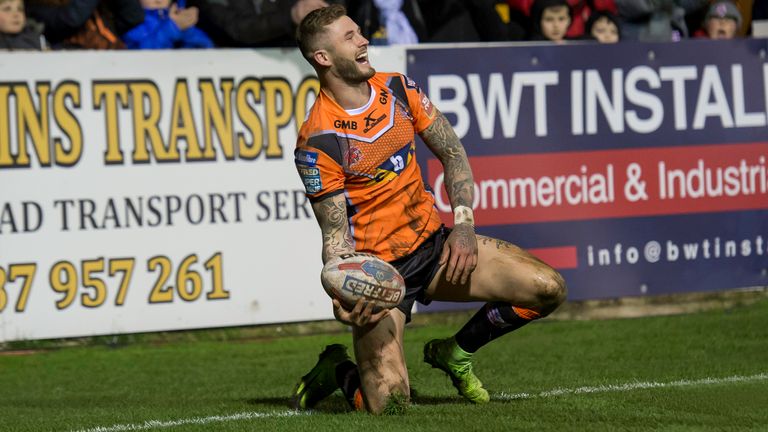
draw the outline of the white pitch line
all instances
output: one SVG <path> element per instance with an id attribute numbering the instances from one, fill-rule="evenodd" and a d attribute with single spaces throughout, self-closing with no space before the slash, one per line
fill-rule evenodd
<path id="1" fill-rule="evenodd" d="M 699 386 L 768 380 L 768 372 L 747 376 L 733 376 L 721 378 L 706 378 L 695 380 L 682 380 L 667 382 L 635 382 L 620 384 L 555 389 L 536 393 L 498 393 L 491 396 L 491 400 L 504 401 L 552 397 L 576 394 L 586 394 L 612 392 L 623 392 L 647 389 Z M 233 421 L 285 417 L 310 414 L 312 412 L 302 412 L 290 410 L 273 412 L 247 412 L 229 415 L 202 417 L 163 421 L 153 420 L 132 424 L 120 424 L 109 426 L 81 429 L 75 432 L 120 432 L 167 428 L 185 425 L 201 425 Z"/>
<path id="2" fill-rule="evenodd" d="M 634 382 L 622 384 L 578 387 L 579 388 L 564 388 L 545 391 L 537 393 L 516 393 L 512 394 L 504 392 L 492 395 L 493 400 L 507 401 L 512 400 L 540 398 L 545 398 L 564 395 L 615 392 L 624 392 L 636 390 L 679 387 L 713 385 L 768 380 L 768 373 L 761 373 L 756 375 L 744 376 L 733 376 L 721 378 L 706 378 L 695 380 L 681 380 L 669 382 Z"/>
<path id="3" fill-rule="evenodd" d="M 136 431 L 161 428 L 167 428 L 185 425 L 201 425 L 233 421 L 269 418 L 287 417 L 299 415 L 303 415 L 306 413 L 290 410 L 289 411 L 273 412 L 247 412 L 228 415 L 201 417 L 164 421 L 156 420 L 149 420 L 142 423 L 130 424 L 120 424 L 103 427 L 97 427 L 86 429 L 81 429 L 75 432 L 113 432 Z"/>

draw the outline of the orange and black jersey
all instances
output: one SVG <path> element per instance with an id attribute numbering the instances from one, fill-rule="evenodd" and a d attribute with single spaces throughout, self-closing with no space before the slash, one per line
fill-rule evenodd
<path id="1" fill-rule="evenodd" d="M 369 80 L 371 87 L 371 98 L 363 107 L 353 110 L 345 110 L 321 90 L 300 131 L 295 152 L 295 164 L 305 186 L 308 197 L 313 202 L 338 194 L 345 194 L 348 215 L 356 250 L 374 254 L 389 262 L 409 254 L 440 227 L 440 221 L 434 205 L 434 197 L 425 189 L 419 167 L 415 160 L 415 134 L 424 130 L 434 122 L 436 110 L 427 97 L 413 81 L 400 74 L 378 73 Z"/>

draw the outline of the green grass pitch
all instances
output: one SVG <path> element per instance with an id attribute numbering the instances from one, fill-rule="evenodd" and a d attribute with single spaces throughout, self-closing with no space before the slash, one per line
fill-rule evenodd
<path id="1" fill-rule="evenodd" d="M 160 343 L 149 338 L 117 347 L 97 345 L 46 350 L 30 355 L 0 355 L 0 431 L 126 431 L 135 430 L 214 431 L 454 431 L 568 430 L 579 431 L 743 431 L 768 431 L 768 300 L 748 306 L 686 315 L 598 321 L 544 321 L 530 325 L 483 348 L 476 356 L 476 371 L 491 393 L 492 402 L 478 407 L 461 401 L 445 376 L 421 362 L 421 348 L 428 339 L 452 334 L 458 327 L 444 324 L 418 325 L 407 329 L 405 345 L 415 402 L 403 416 L 377 416 L 348 412 L 338 391 L 311 413 L 295 413 L 288 408 L 288 396 L 297 379 L 313 365 L 321 348 L 330 343 L 350 343 L 350 333 L 237 340 L 200 339 Z"/>

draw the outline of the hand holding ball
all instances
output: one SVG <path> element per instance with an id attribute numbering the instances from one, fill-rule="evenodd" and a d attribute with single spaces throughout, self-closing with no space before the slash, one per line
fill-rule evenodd
<path id="1" fill-rule="evenodd" d="M 376 306 L 389 309 L 397 306 L 402 300 L 405 294 L 405 283 L 402 277 L 393 266 L 373 255 L 361 253 L 349 253 L 333 258 L 326 263 L 321 273 L 321 282 L 328 295 L 332 298 L 338 299 L 344 307 L 349 308 L 354 306 L 360 298 L 372 303 Z"/>

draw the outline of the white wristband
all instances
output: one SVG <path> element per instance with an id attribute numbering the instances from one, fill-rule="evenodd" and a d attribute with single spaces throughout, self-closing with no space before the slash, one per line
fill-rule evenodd
<path id="1" fill-rule="evenodd" d="M 469 207 L 460 205 L 453 209 L 454 217 L 454 225 L 463 224 L 468 224 L 474 228 L 474 219 L 473 210 Z"/>

